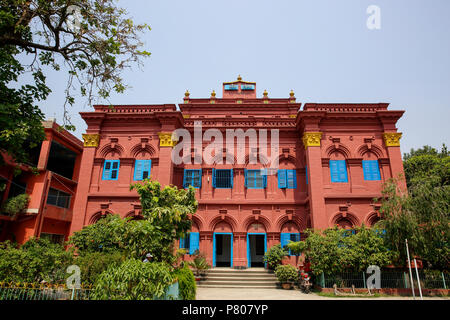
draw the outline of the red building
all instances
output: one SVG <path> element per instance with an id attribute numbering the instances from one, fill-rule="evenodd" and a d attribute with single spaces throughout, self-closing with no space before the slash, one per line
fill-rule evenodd
<path id="1" fill-rule="evenodd" d="M 135 217 L 140 215 L 139 199 L 135 191 L 129 191 L 129 185 L 149 176 L 164 185 L 174 184 L 180 188 L 190 185 L 196 187 L 199 206 L 197 213 L 192 216 L 193 225 L 189 238 L 181 239 L 180 246 L 189 248 L 191 253 L 197 249 L 206 254 L 208 262 L 216 266 L 248 267 L 262 265 L 263 252 L 273 245 L 299 239 L 306 228 L 324 229 L 336 224 L 345 228 L 361 225 L 372 225 L 380 218 L 377 205 L 372 199 L 381 196 L 382 182 L 403 172 L 399 141 L 402 134 L 397 132 L 396 123 L 405 111 L 390 111 L 387 103 L 330 104 L 298 103 L 292 90 L 288 98 L 270 98 L 265 90 L 262 98 L 256 98 L 256 83 L 242 81 L 240 77 L 236 81 L 223 84 L 223 98 L 217 98 L 214 91 L 209 98 L 192 99 L 188 91 L 178 109 L 174 104 L 148 105 L 94 106 L 95 111 L 80 113 L 88 126 L 84 139 L 84 147 L 75 202 L 71 233 L 109 213 Z M 262 175 L 260 169 L 271 167 L 268 163 L 250 161 L 253 155 L 260 155 L 261 144 L 256 148 L 244 146 L 244 163 L 236 161 L 236 153 L 223 143 L 223 164 L 209 164 L 194 159 L 202 158 L 210 143 L 204 134 L 212 129 L 225 135 L 229 129 L 266 129 L 272 133 L 275 129 L 279 134 L 278 166 L 273 175 Z M 171 157 L 176 141 L 172 140 L 172 132 L 184 128 L 194 136 L 195 123 L 201 120 L 203 140 L 200 145 L 193 143 L 183 157 L 193 160 L 175 165 Z M 291 262 L 296 263 L 295 257 L 291 257 Z"/>
<path id="2" fill-rule="evenodd" d="M 53 121 L 44 121 L 43 123 L 46 139 L 37 147 L 31 150 L 31 163 L 20 166 L 21 172 L 17 177 L 14 173 L 16 165 L 7 156 L 3 155 L 6 161 L 6 165 L 0 167 L 0 184 L 7 186 L 0 194 L 0 203 L 4 203 L 10 199 L 26 192 L 30 197 L 28 207 L 23 211 L 11 217 L 0 211 L 0 241 L 9 240 L 16 241 L 21 244 L 25 242 L 32 237 L 48 237 L 51 241 L 61 243 L 68 238 L 72 216 L 73 203 L 72 199 L 76 191 L 79 169 L 83 147 L 83 143 L 73 135 L 62 129 Z M 32 171 L 30 167 L 37 167 L 37 173 Z"/>

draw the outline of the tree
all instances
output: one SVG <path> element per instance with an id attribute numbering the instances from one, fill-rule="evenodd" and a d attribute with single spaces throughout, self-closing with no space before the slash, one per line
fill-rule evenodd
<path id="1" fill-rule="evenodd" d="M 78 90 L 90 105 L 95 97 L 108 99 L 111 91 L 124 92 L 126 85 L 121 77 L 121 72 L 133 64 L 142 65 L 142 58 L 147 57 L 151 54 L 141 49 L 144 45 L 139 39 L 139 35 L 150 28 L 145 24 L 134 24 L 124 9 L 117 7 L 115 0 L 0 0 L 0 142 L 1 150 L 6 152 L 18 162 L 26 162 L 27 158 L 26 150 L 32 148 L 45 138 L 41 122 L 44 116 L 36 105 L 35 101 L 45 100 L 50 92 L 50 88 L 45 83 L 44 66 L 60 71 L 63 64 L 68 71 L 68 78 L 64 108 L 64 125 L 66 129 L 74 129 L 65 106 L 75 104 L 74 92 Z M 19 77 L 30 71 L 33 77 L 32 83 L 19 86 Z M 31 60 L 29 66 L 19 61 L 18 57 L 30 56 Z"/>
<path id="2" fill-rule="evenodd" d="M 364 226 L 349 230 L 345 230 L 337 228 L 329 228 L 323 231 L 309 230 L 306 231 L 307 236 L 304 241 L 296 242 L 292 242 L 287 245 L 291 251 L 298 254 L 304 253 L 306 258 L 310 263 L 312 272 L 316 275 L 323 273 L 328 274 L 337 274 L 349 271 L 365 271 L 369 265 L 385 266 L 391 264 L 391 252 L 387 249 L 381 236 L 380 230 L 367 228 Z"/>
<path id="3" fill-rule="evenodd" d="M 172 264 L 176 262 L 174 251 L 174 242 L 191 229 L 191 221 L 187 215 L 196 213 L 198 204 L 195 198 L 195 190 L 192 186 L 187 190 L 176 188 L 178 187 L 166 186 L 163 190 L 158 182 L 145 179 L 142 184 L 135 184 L 130 187 L 137 190 L 140 196 L 143 219 L 139 220 L 122 219 L 119 215 L 109 215 L 73 234 L 69 241 L 81 252 L 107 252 L 122 251 L 129 258 L 143 259 L 146 254 L 151 253 L 153 261 L 164 261 Z"/>
<path id="4" fill-rule="evenodd" d="M 399 265 L 405 265 L 407 258 L 405 243 L 407 238 L 411 255 L 419 257 L 424 263 L 424 267 L 445 270 L 450 266 L 450 207 L 450 185 L 436 186 L 436 178 L 431 176 L 420 180 L 412 179 L 413 183 L 408 189 L 409 195 L 399 194 L 397 187 L 397 183 L 394 179 L 389 181 L 384 185 L 381 209 L 383 219 L 376 225 L 386 230 L 385 237 L 386 245 L 396 253 L 394 261 Z"/>

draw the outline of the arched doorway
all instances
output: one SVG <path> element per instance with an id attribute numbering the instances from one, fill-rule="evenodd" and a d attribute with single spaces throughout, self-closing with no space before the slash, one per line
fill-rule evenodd
<path id="1" fill-rule="evenodd" d="M 231 226 L 227 222 L 223 221 L 216 224 L 213 235 L 213 267 L 233 267 L 233 235 Z"/>
<path id="2" fill-rule="evenodd" d="M 265 253 L 267 249 L 267 241 L 266 230 L 263 224 L 255 221 L 248 226 L 247 233 L 247 257 L 248 267 L 264 267 L 264 263 L 263 258 Z"/>

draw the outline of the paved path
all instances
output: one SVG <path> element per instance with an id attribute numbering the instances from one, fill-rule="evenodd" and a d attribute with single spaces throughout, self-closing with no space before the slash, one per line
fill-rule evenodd
<path id="1" fill-rule="evenodd" d="M 366 298 L 342 298 L 324 297 L 313 293 L 305 294 L 298 290 L 270 289 L 254 289 L 216 288 L 197 288 L 197 292 L 196 299 L 199 300 L 330 300 L 328 299 L 337 300 L 370 300 L 374 299 L 385 300 L 413 300 L 413 297 L 388 297 Z M 449 298 L 435 297 L 423 297 L 427 300 L 450 300 Z M 420 297 L 416 297 L 416 299 L 420 299 Z"/>

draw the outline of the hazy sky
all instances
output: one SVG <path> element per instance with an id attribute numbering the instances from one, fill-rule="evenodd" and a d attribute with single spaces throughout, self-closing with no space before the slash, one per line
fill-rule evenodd
<path id="1" fill-rule="evenodd" d="M 368 103 L 389 102 L 391 109 L 407 110 L 397 127 L 404 134 L 401 143 L 403 153 L 426 144 L 439 148 L 443 142 L 449 145 L 450 92 L 450 0 L 444 0 L 339 0 L 290 1 L 284 0 L 234 0 L 220 1 L 192 0 L 162 0 L 158 1 L 138 0 L 123 0 L 118 3 L 127 10 L 136 23 L 149 23 L 153 29 L 142 38 L 152 56 L 145 60 L 144 68 L 125 72 L 123 78 L 132 88 L 122 95 L 112 95 L 111 102 L 115 104 L 138 104 L 181 103 L 185 90 L 189 89 L 192 98 L 208 98 L 213 88 L 221 98 L 221 84 L 225 81 L 234 81 L 239 73 L 244 80 L 257 82 L 257 96 L 261 97 L 265 88 L 273 98 L 287 98 L 291 89 L 295 91 L 298 102 L 331 102 Z M 66 73 L 49 72 L 48 83 L 53 91 L 48 100 L 40 104 L 48 118 L 56 117 L 61 123 Z M 80 138 L 86 127 L 78 112 L 92 110 L 79 99 L 76 106 L 70 109 L 73 122 L 77 127 L 76 135 Z M 381 10 L 381 30 L 369 30 L 365 24 L 369 16 L 366 11 L 370 5 L 377 5 Z"/>

